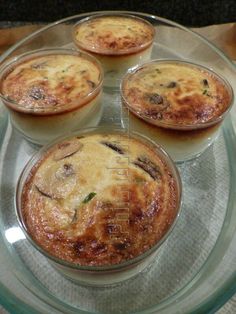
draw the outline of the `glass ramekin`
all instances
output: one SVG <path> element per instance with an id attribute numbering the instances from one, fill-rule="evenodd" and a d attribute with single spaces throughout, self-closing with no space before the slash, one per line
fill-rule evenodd
<path id="1" fill-rule="evenodd" d="M 153 261 L 159 252 L 160 246 L 169 236 L 179 216 L 181 207 L 182 183 L 177 168 L 165 151 L 158 145 L 146 137 L 134 132 L 129 133 L 123 129 L 111 131 L 111 128 L 107 127 L 99 127 L 81 130 L 78 132 L 74 132 L 65 138 L 60 138 L 52 143 L 42 148 L 32 157 L 23 170 L 18 180 L 15 199 L 15 204 L 18 221 L 26 237 L 33 246 L 35 248 L 42 253 L 45 258 L 63 275 L 67 278 L 82 285 L 93 286 L 104 286 L 112 284 L 116 284 L 120 282 L 128 279 L 136 275 L 145 269 Z M 28 230 L 21 210 L 22 198 L 22 192 L 32 169 L 42 160 L 53 146 L 65 140 L 75 136 L 80 136 L 84 137 L 92 134 L 115 134 L 125 136 L 128 138 L 133 138 L 140 141 L 156 152 L 166 166 L 165 166 L 170 172 L 176 187 L 174 214 L 171 221 L 168 222 L 168 227 L 162 235 L 159 241 L 154 245 L 143 253 L 133 258 L 118 264 L 100 266 L 83 266 L 69 262 L 54 256 L 47 251 L 35 241 Z"/>
<path id="2" fill-rule="evenodd" d="M 118 14 L 115 13 L 111 14 L 97 14 L 86 18 L 81 20 L 73 26 L 73 39 L 76 46 L 81 50 L 88 52 L 93 55 L 99 60 L 103 67 L 105 76 L 104 85 L 110 87 L 115 86 L 119 86 L 121 78 L 126 72 L 130 68 L 149 60 L 151 55 L 153 43 L 155 35 L 155 29 L 153 25 L 146 20 L 142 18 L 135 16 L 127 14 Z M 142 44 L 137 47 L 129 47 L 126 49 L 121 51 L 117 50 L 117 51 L 106 49 L 100 49 L 95 45 L 86 46 L 83 42 L 79 42 L 76 38 L 76 29 L 83 24 L 89 22 L 99 19 L 105 18 L 108 17 L 118 17 L 129 18 L 133 20 L 139 21 L 143 23 L 149 27 L 152 34 L 152 39 Z"/>
<path id="3" fill-rule="evenodd" d="M 33 143 L 41 145 L 45 144 L 66 133 L 83 127 L 89 127 L 96 126 L 99 122 L 102 115 L 102 106 L 101 101 L 103 78 L 103 71 L 99 62 L 92 56 L 84 52 L 77 51 L 72 49 L 51 48 L 49 49 L 43 49 L 32 51 L 16 57 L 3 64 L 0 69 L 0 98 L 2 102 L 7 108 L 10 114 L 10 118 L 13 125 L 26 139 Z M 94 64 L 99 70 L 99 82 L 96 87 L 92 89 L 89 93 L 69 105 L 65 103 L 63 105 L 44 107 L 37 107 L 37 109 L 31 107 L 27 108 L 8 98 L 2 93 L 2 82 L 11 71 L 19 65 L 32 59 L 49 55 L 69 55 L 78 56 L 87 60 Z"/>
<path id="4" fill-rule="evenodd" d="M 147 136 L 162 146 L 168 153 L 175 162 L 182 162 L 196 158 L 210 146 L 218 137 L 223 120 L 229 112 L 233 104 L 234 98 L 233 89 L 226 79 L 213 71 L 201 65 L 186 61 L 169 59 L 156 59 L 129 70 L 123 78 L 120 86 L 122 102 L 122 123 L 124 127 L 138 132 Z M 149 118 L 141 113 L 134 110 L 132 106 L 126 98 L 124 94 L 125 83 L 131 79 L 132 75 L 136 73 L 144 68 L 161 63 L 173 63 L 182 64 L 197 68 L 201 70 L 209 73 L 224 85 L 229 95 L 230 101 L 224 113 L 214 119 L 203 123 L 191 124 L 169 124 L 157 119 L 156 120 Z"/>

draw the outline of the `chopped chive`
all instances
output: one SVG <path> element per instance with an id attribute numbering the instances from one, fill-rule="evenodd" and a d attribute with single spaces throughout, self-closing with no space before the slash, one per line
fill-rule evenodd
<path id="1" fill-rule="evenodd" d="M 86 196 L 82 202 L 82 204 L 86 204 L 87 203 L 94 198 L 97 193 L 93 192 L 90 193 Z M 72 219 L 71 223 L 75 223 L 77 221 L 78 217 L 78 211 L 82 206 L 81 204 L 79 207 L 74 210 L 74 215 Z"/>
<path id="2" fill-rule="evenodd" d="M 212 97 L 211 93 L 209 91 L 205 90 L 203 91 L 203 95 L 205 95 L 209 97 Z"/>
<path id="3" fill-rule="evenodd" d="M 82 202 L 84 204 L 86 204 L 87 203 L 95 197 L 97 193 L 93 192 L 90 193 L 86 196 Z"/>

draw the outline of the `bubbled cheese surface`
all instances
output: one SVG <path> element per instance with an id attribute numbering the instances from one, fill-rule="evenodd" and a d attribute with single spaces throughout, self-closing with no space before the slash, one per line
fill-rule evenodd
<path id="1" fill-rule="evenodd" d="M 52 255 L 64 260 L 81 265 L 110 265 L 123 262 L 141 254 L 157 243 L 167 231 L 177 215 L 179 200 L 179 194 L 176 181 L 168 165 L 158 155 L 154 150 L 138 140 L 119 135 L 108 135 L 96 134 L 78 138 L 72 138 L 54 146 L 33 168 L 23 189 L 22 204 L 22 214 L 27 229 L 33 239 L 45 250 Z"/>

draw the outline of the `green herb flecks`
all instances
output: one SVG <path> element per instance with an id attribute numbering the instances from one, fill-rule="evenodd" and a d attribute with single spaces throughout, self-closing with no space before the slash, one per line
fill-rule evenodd
<path id="1" fill-rule="evenodd" d="M 73 65 L 70 65 L 68 66 L 60 72 L 64 73 L 68 72 L 68 71 L 71 67 Z"/>
<path id="2" fill-rule="evenodd" d="M 159 70 L 161 69 L 156 68 L 155 71 L 160 74 L 163 73 Z"/>
<path id="3" fill-rule="evenodd" d="M 90 201 L 95 197 L 97 193 L 93 192 L 92 192 L 88 194 L 84 199 L 79 207 L 74 210 L 74 215 L 72 219 L 71 223 L 75 223 L 78 219 L 78 210 L 84 205 L 82 204 L 86 204 Z"/>
<path id="4" fill-rule="evenodd" d="M 82 202 L 84 204 L 88 203 L 90 201 L 95 197 L 97 193 L 93 192 L 90 193 L 86 196 Z"/>
<path id="5" fill-rule="evenodd" d="M 209 91 L 205 89 L 202 93 L 202 94 L 207 96 L 210 97 L 211 97 L 211 95 Z"/>

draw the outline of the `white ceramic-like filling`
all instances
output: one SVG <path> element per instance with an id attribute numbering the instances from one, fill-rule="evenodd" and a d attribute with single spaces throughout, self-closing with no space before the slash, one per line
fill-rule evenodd
<path id="1" fill-rule="evenodd" d="M 102 114 L 102 108 L 100 99 L 101 97 L 101 92 L 87 104 L 72 111 L 65 113 L 58 114 L 45 116 L 41 115 L 33 115 L 26 113 L 15 111 L 9 108 L 10 115 L 11 121 L 14 127 L 19 131 L 30 141 L 37 144 L 42 145 L 51 141 L 60 136 L 72 131 L 80 129 L 80 128 L 96 126 L 99 122 L 101 118 Z"/>
<path id="2" fill-rule="evenodd" d="M 95 57 L 99 60 L 102 65 L 104 72 L 104 85 L 110 87 L 115 86 L 119 86 L 121 80 L 124 75 L 128 70 L 129 69 L 133 67 L 141 64 L 149 60 L 151 55 L 152 50 L 152 46 L 150 46 L 150 47 L 140 52 L 128 55 L 118 56 L 114 56 L 94 54 Z"/>
<path id="3" fill-rule="evenodd" d="M 160 145 L 161 145 L 175 162 L 181 162 L 193 159 L 199 155 L 204 151 L 212 144 L 219 134 L 220 124 L 209 128 L 194 131 L 194 135 L 192 131 L 182 131 L 178 137 L 178 133 L 174 134 L 174 132 L 152 125 L 142 120 L 131 113 L 127 114 L 127 109 L 123 107 L 123 117 L 122 121 L 124 127 L 128 128 L 133 131 L 137 132 L 146 136 Z"/>
<path id="4" fill-rule="evenodd" d="M 51 262 L 54 267 L 63 275 L 67 278 L 73 281 L 83 285 L 92 286 L 104 286 L 109 285 L 116 284 L 131 278 L 143 271 L 155 258 L 157 255 L 159 250 L 153 253 L 137 264 L 129 266 L 125 268 L 124 267 L 120 269 L 108 271 L 90 271 L 74 269 L 58 264 L 54 262 Z"/>

